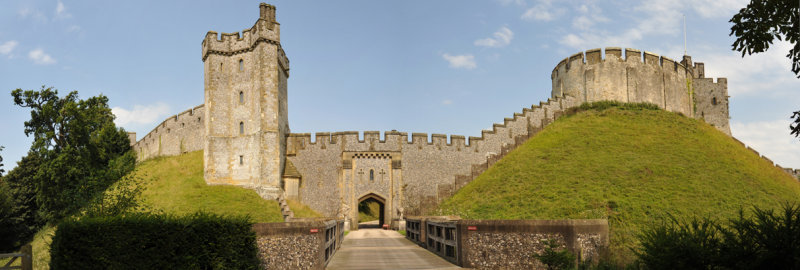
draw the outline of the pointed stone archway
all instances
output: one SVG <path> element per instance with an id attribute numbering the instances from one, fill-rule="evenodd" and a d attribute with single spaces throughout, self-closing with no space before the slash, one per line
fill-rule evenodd
<path id="1" fill-rule="evenodd" d="M 364 202 L 373 201 L 379 203 L 378 222 L 378 228 L 382 227 L 384 224 L 388 224 L 388 221 L 386 219 L 386 199 L 374 193 L 370 193 L 360 197 L 358 200 L 357 206 Z M 359 220 L 358 219 L 357 224 L 359 224 L 363 221 Z"/>

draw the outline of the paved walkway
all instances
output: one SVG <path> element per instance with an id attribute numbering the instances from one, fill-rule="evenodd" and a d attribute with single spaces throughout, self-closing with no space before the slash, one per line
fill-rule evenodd
<path id="1" fill-rule="evenodd" d="M 405 239 L 403 235 L 391 230 L 373 229 L 361 229 L 356 231 L 350 231 L 345 238 L 342 246 L 336 253 L 327 266 L 328 270 L 345 269 L 462 269 Z"/>

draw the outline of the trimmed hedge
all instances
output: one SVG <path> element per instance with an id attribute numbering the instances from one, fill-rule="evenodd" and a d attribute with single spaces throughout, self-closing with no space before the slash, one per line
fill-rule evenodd
<path id="1" fill-rule="evenodd" d="M 256 236 L 252 229 L 252 224 L 247 217 L 226 217 L 204 213 L 200 213 L 189 216 L 179 217 L 164 215 L 145 214 L 126 216 L 88 218 L 66 221 L 59 224 L 51 245 L 51 260 L 50 265 L 52 269 L 257 269 L 259 264 Z"/>

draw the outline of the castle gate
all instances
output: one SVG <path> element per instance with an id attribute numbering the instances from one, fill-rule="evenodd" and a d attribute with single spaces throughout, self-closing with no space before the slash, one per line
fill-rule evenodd
<path id="1" fill-rule="evenodd" d="M 402 182 L 400 168 L 398 168 L 401 153 L 397 152 L 343 152 L 343 168 L 340 186 L 343 208 L 348 210 L 344 213 L 346 219 L 350 221 L 350 226 L 353 230 L 358 228 L 358 204 L 366 200 L 371 199 L 378 202 L 381 206 L 379 225 L 390 224 L 393 218 L 400 218 L 400 203 Z"/>

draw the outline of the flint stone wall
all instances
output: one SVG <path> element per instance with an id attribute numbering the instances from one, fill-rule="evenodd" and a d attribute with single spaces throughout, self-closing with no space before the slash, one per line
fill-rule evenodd
<path id="1" fill-rule="evenodd" d="M 253 225 L 253 229 L 256 233 L 261 269 L 325 269 L 327 262 L 325 258 L 326 242 L 326 228 L 334 227 L 336 232 L 336 242 L 333 250 L 339 249 L 344 230 L 343 220 L 317 220 L 313 221 L 287 222 L 281 223 L 259 223 Z M 318 232 L 310 232 L 315 228 Z"/>
<path id="2" fill-rule="evenodd" d="M 409 239 L 427 249 L 427 222 L 451 222 L 456 224 L 457 252 L 456 264 L 462 267 L 480 269 L 546 269 L 533 255 L 540 254 L 545 250 L 547 240 L 555 240 L 561 247 L 569 250 L 581 261 L 593 261 L 597 259 L 600 250 L 608 246 L 608 220 L 595 219 L 591 220 L 462 220 L 456 217 L 426 217 L 410 217 L 406 219 L 407 224 L 419 222 L 421 230 L 414 232 L 419 234 L 420 241 Z"/>

